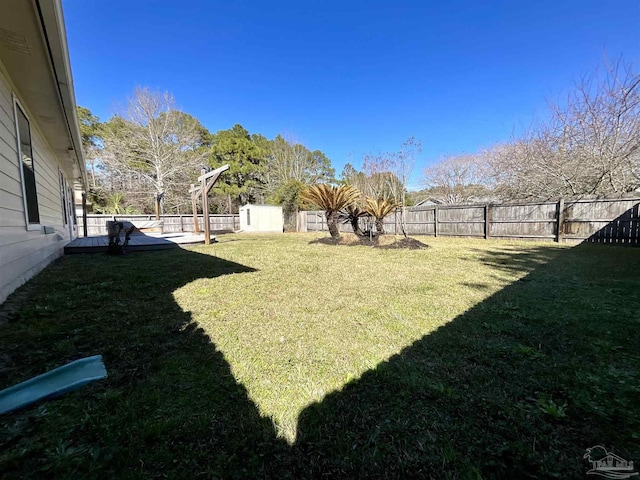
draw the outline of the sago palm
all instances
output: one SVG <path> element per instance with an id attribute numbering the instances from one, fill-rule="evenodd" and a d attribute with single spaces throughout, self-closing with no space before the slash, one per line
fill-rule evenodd
<path id="1" fill-rule="evenodd" d="M 397 203 L 390 199 L 383 198 L 373 199 L 368 196 L 365 200 L 365 211 L 373 217 L 374 217 L 376 229 L 379 235 L 385 234 L 383 223 L 384 218 L 392 212 L 398 207 Z"/>
<path id="2" fill-rule="evenodd" d="M 359 219 L 369 215 L 362 207 L 355 203 L 347 205 L 344 209 L 340 211 L 338 217 L 341 222 L 346 224 L 349 223 L 352 227 L 354 234 L 360 237 L 364 237 L 365 234 L 360 227 L 359 223 Z"/>
<path id="3" fill-rule="evenodd" d="M 337 240 L 340 236 L 338 225 L 338 212 L 343 209 L 352 204 L 359 198 L 360 192 L 354 187 L 349 185 L 335 186 L 331 186 L 324 184 L 317 184 L 307 188 L 302 195 L 303 200 L 305 200 L 316 205 L 325 212 L 327 223 L 331 236 Z"/>

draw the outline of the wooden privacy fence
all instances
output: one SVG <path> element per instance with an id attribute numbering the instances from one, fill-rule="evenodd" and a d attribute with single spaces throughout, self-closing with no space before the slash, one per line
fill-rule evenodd
<path id="1" fill-rule="evenodd" d="M 140 220 L 144 221 L 149 220 L 155 220 L 155 215 L 103 215 L 91 214 L 87 216 L 87 232 L 88 236 L 106 235 L 106 221 L 111 220 L 126 220 L 131 221 Z M 194 224 L 193 215 L 161 215 L 160 218 L 163 222 L 163 233 L 194 232 Z M 240 229 L 239 214 L 218 214 L 216 215 L 209 215 L 211 231 L 231 231 Z M 79 231 L 82 232 L 83 226 L 83 221 L 82 216 L 78 216 L 78 223 Z M 203 223 L 203 216 L 199 214 L 198 219 L 201 230 Z"/>
<path id="2" fill-rule="evenodd" d="M 587 242 L 620 244 L 640 246 L 640 197 L 591 200 L 560 200 L 556 202 L 540 202 L 469 205 L 432 205 L 407 208 L 405 214 L 406 233 L 413 235 L 452 236 L 509 239 L 526 239 L 572 243 Z M 324 211 L 300 212 L 298 226 L 300 231 L 328 231 Z M 401 234 L 400 215 L 398 211 L 384 219 L 385 232 L 392 234 Z M 340 224 L 340 231 L 353 232 L 350 225 Z"/>

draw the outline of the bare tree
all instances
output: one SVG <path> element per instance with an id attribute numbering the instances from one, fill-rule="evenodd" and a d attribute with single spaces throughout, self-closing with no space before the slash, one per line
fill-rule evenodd
<path id="1" fill-rule="evenodd" d="M 304 204 L 301 195 L 307 186 L 320 182 L 325 183 L 333 183 L 335 174 L 330 161 L 322 151 L 318 150 L 311 151 L 290 135 L 286 136 L 277 135 L 275 139 L 269 142 L 267 165 L 265 170 L 266 186 L 266 191 L 269 195 L 268 200 L 282 205 L 285 219 L 285 229 L 295 230 L 297 226 L 297 213 Z"/>
<path id="2" fill-rule="evenodd" d="M 430 189 L 434 199 L 450 204 L 469 202 L 472 197 L 486 192 L 484 185 L 485 180 L 482 167 L 477 156 L 471 155 L 447 156 L 431 166 L 424 169 L 424 182 L 426 187 Z"/>
<path id="3" fill-rule="evenodd" d="M 135 190 L 146 195 L 154 195 L 157 215 L 162 211 L 161 198 L 172 202 L 177 208 L 186 201 L 186 190 L 189 183 L 205 162 L 208 152 L 201 147 L 203 128 L 196 119 L 175 109 L 174 98 L 167 92 L 162 93 L 144 88 L 136 88 L 121 115 L 111 120 L 104 130 L 104 145 L 103 160 L 106 166 L 120 178 L 129 191 Z M 184 194 L 184 202 L 179 201 Z"/>
<path id="4" fill-rule="evenodd" d="M 328 158 L 319 150 L 311 151 L 290 135 L 286 137 L 278 134 L 275 139 L 269 143 L 269 157 L 267 168 L 268 183 L 274 190 L 288 182 L 294 180 L 304 185 L 311 185 L 318 182 L 331 182 L 335 173 Z"/>
<path id="5" fill-rule="evenodd" d="M 367 154 L 363 157 L 362 170 L 362 175 L 354 177 L 354 184 L 364 195 L 375 199 L 382 198 L 391 198 L 395 201 L 397 200 L 395 196 L 399 190 L 399 180 L 393 171 L 395 157 L 395 153 L 387 153 Z"/>
<path id="6" fill-rule="evenodd" d="M 392 206 L 388 213 L 393 210 L 398 212 L 397 208 L 401 206 L 400 224 L 404 235 L 407 236 L 404 218 L 404 206 L 406 202 L 406 191 L 408 182 L 413 170 L 417 155 L 422 151 L 421 141 L 410 136 L 402 145 L 399 152 L 389 152 L 374 154 L 370 153 L 363 156 L 362 171 L 358 171 L 350 164 L 345 165 L 342 174 L 342 182 L 355 187 L 362 193 L 358 207 L 365 210 L 368 204 L 366 199 L 387 206 Z M 346 215 L 347 219 L 357 225 L 358 216 Z M 354 225 L 354 231 L 358 230 Z"/>
<path id="7" fill-rule="evenodd" d="M 398 180 L 394 194 L 395 203 L 401 205 L 401 226 L 404 237 L 407 237 L 405 220 L 406 206 L 406 195 L 408 183 L 412 173 L 416 161 L 416 157 L 422 152 L 422 141 L 412 136 L 407 139 L 402 145 L 400 150 L 395 156 L 392 169 Z"/>
<path id="8" fill-rule="evenodd" d="M 350 175 L 350 180 L 360 189 L 363 194 L 372 198 L 385 198 L 392 199 L 397 205 L 404 204 L 407 185 L 415 164 L 417 155 L 422 152 L 422 143 L 414 137 L 410 137 L 402 144 L 399 152 L 389 152 L 374 154 L 369 153 L 363 157 L 362 172 L 353 171 Z"/>
<path id="9" fill-rule="evenodd" d="M 629 66 L 617 61 L 600 72 L 581 79 L 562 105 L 551 105 L 551 120 L 532 129 L 527 135 L 508 144 L 496 146 L 485 153 L 483 157 L 489 172 L 502 194 L 509 197 L 549 197 L 586 195 L 605 195 L 632 191 L 640 187 L 640 76 L 633 72 Z"/>

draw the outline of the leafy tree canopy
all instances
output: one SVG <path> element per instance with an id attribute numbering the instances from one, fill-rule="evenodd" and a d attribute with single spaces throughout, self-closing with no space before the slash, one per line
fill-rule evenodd
<path id="1" fill-rule="evenodd" d="M 77 113 L 83 145 L 85 149 L 89 146 L 95 145 L 100 137 L 101 124 L 98 117 L 92 114 L 92 113 L 88 108 L 79 106 L 77 108 Z"/>
<path id="2" fill-rule="evenodd" d="M 236 204 L 242 204 L 248 202 L 255 201 L 256 195 L 261 191 L 264 184 L 264 175 L 268 150 L 268 141 L 262 135 L 256 134 L 251 135 L 246 129 L 239 124 L 235 124 L 231 129 L 219 131 L 211 136 L 209 163 L 211 167 L 216 168 L 228 163 L 230 168 L 220 179 L 214 189 L 216 193 L 223 194 L 233 198 Z"/>

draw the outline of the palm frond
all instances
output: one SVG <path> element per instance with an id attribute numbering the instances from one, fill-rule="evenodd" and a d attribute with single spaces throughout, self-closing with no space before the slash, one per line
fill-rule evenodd
<path id="1" fill-rule="evenodd" d="M 343 223 L 351 223 L 355 219 L 361 218 L 369 215 L 369 213 L 356 203 L 348 205 L 339 211 L 338 216 L 338 220 Z"/>
<path id="2" fill-rule="evenodd" d="M 364 210 L 369 214 L 378 220 L 382 220 L 397 208 L 399 204 L 390 199 L 383 198 L 373 199 L 368 196 L 365 200 L 365 205 Z"/>
<path id="3" fill-rule="evenodd" d="M 349 185 L 335 186 L 331 186 L 324 184 L 317 184 L 307 188 L 301 195 L 302 199 L 314 204 L 326 212 L 336 212 L 345 208 L 350 205 L 354 204 L 361 194 L 355 187 Z"/>

